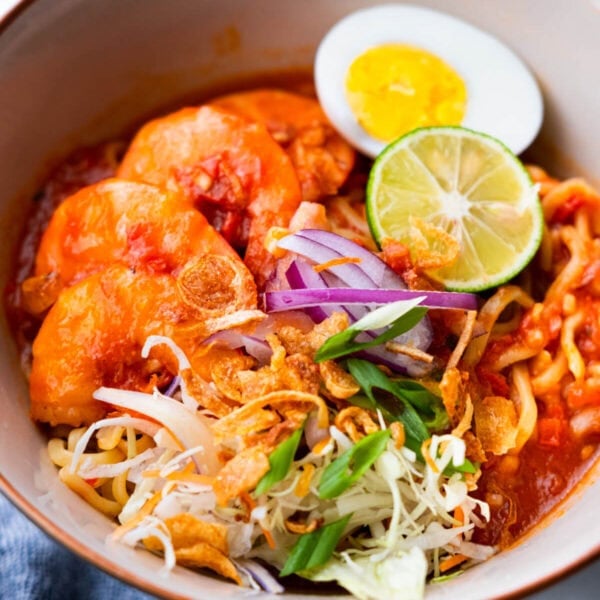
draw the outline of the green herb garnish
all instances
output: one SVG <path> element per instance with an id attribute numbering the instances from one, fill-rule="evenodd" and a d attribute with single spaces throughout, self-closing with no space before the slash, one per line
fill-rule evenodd
<path id="1" fill-rule="evenodd" d="M 265 493 L 274 485 L 286 477 L 295 456 L 302 434 L 304 425 L 298 429 L 288 438 L 277 446 L 269 456 L 270 469 L 260 480 L 256 486 L 255 493 L 259 495 Z"/>
<path id="2" fill-rule="evenodd" d="M 283 577 L 291 574 L 321 566 L 327 562 L 333 553 L 342 534 L 351 516 L 350 514 L 334 522 L 328 524 L 310 533 L 304 534 L 299 537 L 292 549 L 280 574 Z"/>
<path id="3" fill-rule="evenodd" d="M 424 298 L 420 297 L 415 299 L 395 302 L 372 311 L 344 330 L 328 338 L 315 354 L 315 361 L 320 362 L 341 357 L 359 351 L 383 344 L 412 329 L 426 314 L 427 309 L 418 305 Z M 375 338 L 367 342 L 354 342 L 355 338 L 364 331 L 380 329 L 392 325 L 388 329 Z"/>
<path id="4" fill-rule="evenodd" d="M 371 404 L 370 409 L 375 410 L 380 409 L 387 421 L 399 421 L 403 423 L 406 437 L 406 445 L 420 455 L 421 444 L 430 437 L 429 432 L 422 419 L 415 408 L 406 397 L 407 393 L 402 391 L 395 382 L 390 379 L 375 365 L 368 361 L 353 358 L 347 360 L 347 366 L 349 371 L 358 383 Z M 385 398 L 382 394 L 375 395 L 376 390 L 389 393 Z"/>
<path id="5" fill-rule="evenodd" d="M 391 435 L 390 430 L 381 430 L 368 435 L 361 439 L 327 466 L 322 475 L 319 484 L 318 491 L 320 499 L 331 499 L 337 497 L 358 480 L 371 466 L 383 452 Z"/>

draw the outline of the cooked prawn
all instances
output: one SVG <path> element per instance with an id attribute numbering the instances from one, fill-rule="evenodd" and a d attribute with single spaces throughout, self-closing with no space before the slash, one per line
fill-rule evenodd
<path id="1" fill-rule="evenodd" d="M 275 89 L 261 89 L 236 93 L 218 98 L 210 103 L 264 124 L 273 137 L 287 152 L 296 170 L 301 185 L 303 201 L 316 201 L 337 193 L 347 178 L 354 164 L 355 158 L 354 149 L 338 135 L 329 122 L 318 102 L 314 99 L 297 94 Z"/>
<path id="2" fill-rule="evenodd" d="M 61 287 L 68 286 L 115 263 L 122 263 L 134 269 L 155 273 L 177 273 L 191 257 L 209 253 L 238 258 L 236 253 L 200 212 L 193 208 L 190 202 L 175 191 L 166 191 L 147 184 L 115 179 L 109 179 L 85 188 L 64 200 L 56 210 L 41 240 L 36 259 L 34 278 L 26 281 L 22 288 L 26 304 L 30 306 L 51 287 L 54 297 L 39 305 L 50 304 Z"/>
<path id="3" fill-rule="evenodd" d="M 168 336 L 177 342 L 191 359 L 199 349 L 201 342 L 213 332 L 210 328 L 211 316 L 216 314 L 235 317 L 234 311 L 253 312 L 248 310 L 256 307 L 256 290 L 252 276 L 240 260 L 216 255 L 204 255 L 185 265 L 179 277 L 168 274 L 152 274 L 142 271 L 135 272 L 123 264 L 116 264 L 63 290 L 45 318 L 33 345 L 33 358 L 30 379 L 31 416 L 38 421 L 76 426 L 92 423 L 107 412 L 107 407 L 93 399 L 92 393 L 101 386 L 118 387 L 123 389 L 146 390 L 168 383 L 177 371 L 177 366 L 167 348 L 153 348 L 149 361 L 141 358 L 141 350 L 147 338 L 152 335 Z"/>
<path id="4" fill-rule="evenodd" d="M 205 214 L 209 221 L 233 247 L 239 250 L 246 248 L 244 259 L 261 287 L 271 276 L 276 261 L 264 246 L 264 239 L 272 226 L 286 227 L 301 200 L 300 188 L 295 171 L 288 157 L 262 125 L 216 107 L 204 106 L 199 108 L 186 108 L 148 123 L 138 132 L 128 150 L 118 171 L 120 177 L 181 190 Z"/>
<path id="5" fill-rule="evenodd" d="M 115 262 L 122 262 L 135 269 L 168 273 L 180 269 L 190 257 L 209 253 L 237 257 L 230 245 L 210 226 L 204 217 L 182 195 L 150 185 L 112 178 L 84 188 L 62 202 L 55 212 L 42 238 L 36 258 L 36 274 L 57 273 L 66 284 L 71 284 Z"/>

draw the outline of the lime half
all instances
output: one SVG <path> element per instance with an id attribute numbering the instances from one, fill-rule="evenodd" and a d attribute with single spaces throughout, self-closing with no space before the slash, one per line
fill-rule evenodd
<path id="1" fill-rule="evenodd" d="M 408 246 L 414 264 L 450 290 L 475 291 L 486 289 L 508 281 L 527 265 L 540 245 L 543 231 L 543 215 L 537 191 L 519 159 L 499 141 L 486 135 L 465 128 L 444 126 L 417 129 L 393 142 L 378 156 L 371 171 L 367 189 L 367 217 L 374 239 L 381 245 L 387 238 L 399 241 Z"/>

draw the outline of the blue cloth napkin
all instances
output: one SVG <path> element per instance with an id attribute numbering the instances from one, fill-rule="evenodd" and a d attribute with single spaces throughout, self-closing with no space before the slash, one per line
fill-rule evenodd
<path id="1" fill-rule="evenodd" d="M 124 584 L 104 573 L 55 542 L 29 521 L 0 492 L 0 600 L 113 600 L 152 600 L 153 597 Z"/>

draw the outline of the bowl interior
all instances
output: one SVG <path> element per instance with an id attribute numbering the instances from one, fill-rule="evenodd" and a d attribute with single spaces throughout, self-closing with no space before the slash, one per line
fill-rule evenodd
<path id="1" fill-rule="evenodd" d="M 183 98 L 187 101 L 225 83 L 258 73 L 310 67 L 318 41 L 338 18 L 367 3 L 359 0 L 252 1 L 145 0 L 142 12 L 138 4 L 112 0 L 91 3 L 83 0 L 41 0 L 25 3 L 20 13 L 0 31 L 0 116 L 3 132 L 0 142 L 0 226 L 6 240 L 0 247 L 0 283 L 4 288 L 13 267 L 13 252 L 34 191 L 51 164 L 74 148 L 122 134 L 144 118 Z M 542 1 L 499 0 L 491 4 L 462 0 L 449 5 L 441 0 L 422 3 L 450 12 L 498 36 L 527 61 L 543 88 L 546 112 L 543 130 L 528 156 L 558 176 L 583 174 L 598 182 L 597 157 L 600 153 L 600 120 L 593 118 L 600 75 L 596 62 L 599 14 L 591 2 L 553 3 L 553 11 L 543 10 Z M 237 597 L 245 594 L 233 585 L 178 568 L 170 576 L 161 575 L 159 558 L 104 542 L 113 525 L 59 483 L 45 456 L 45 437 L 29 422 L 27 388 L 6 318 L 2 311 L 0 349 L 0 487 L 47 531 L 112 573 L 156 593 L 200 598 Z M 558 573 L 596 551 L 600 543 L 600 521 L 593 516 L 600 501 L 600 482 L 590 483 L 571 497 L 556 519 L 517 546 L 447 584 L 431 587 L 427 596 L 433 598 L 473 598 L 511 594 Z M 575 65 L 546 32 L 560 30 L 562 39 L 576 39 L 580 59 Z M 565 510 L 577 502 L 577 511 Z"/>

